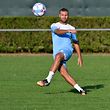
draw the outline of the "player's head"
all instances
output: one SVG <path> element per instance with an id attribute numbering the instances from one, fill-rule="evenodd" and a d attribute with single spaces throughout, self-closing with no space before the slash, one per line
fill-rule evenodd
<path id="1" fill-rule="evenodd" d="M 59 10 L 59 15 L 61 22 L 66 23 L 68 19 L 69 15 L 69 11 L 65 8 L 63 8 Z"/>

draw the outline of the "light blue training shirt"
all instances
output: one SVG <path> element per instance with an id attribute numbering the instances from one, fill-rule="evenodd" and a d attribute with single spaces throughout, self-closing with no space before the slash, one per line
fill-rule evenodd
<path id="1" fill-rule="evenodd" d="M 56 34 L 55 31 L 56 29 L 67 30 L 72 29 L 72 30 L 76 28 L 74 27 L 69 24 L 62 24 L 59 22 L 56 23 L 53 23 L 51 26 L 52 37 L 53 47 L 53 55 L 55 55 L 61 50 L 65 49 L 70 51 L 73 52 L 74 48 L 73 48 L 71 40 L 76 41 L 78 41 L 76 35 L 77 34 L 67 33 L 60 35 L 62 34 Z"/>

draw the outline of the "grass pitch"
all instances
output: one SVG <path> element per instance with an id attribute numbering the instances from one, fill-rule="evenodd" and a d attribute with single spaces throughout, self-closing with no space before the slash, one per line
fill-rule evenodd
<path id="1" fill-rule="evenodd" d="M 51 55 L 47 56 L 0 56 L 0 110 L 110 110 L 110 55 L 83 55 L 84 63 L 84 65 L 81 69 L 77 64 L 77 58 L 75 54 L 68 62 L 68 68 L 70 73 L 76 80 L 80 85 L 88 91 L 88 93 L 86 96 L 82 96 L 79 94 L 68 84 L 65 81 L 60 75 L 58 72 L 56 74 L 50 86 L 42 88 L 37 86 L 36 87 L 36 82 L 40 80 L 45 78 L 48 74 L 48 71 L 53 61 L 52 56 Z"/>

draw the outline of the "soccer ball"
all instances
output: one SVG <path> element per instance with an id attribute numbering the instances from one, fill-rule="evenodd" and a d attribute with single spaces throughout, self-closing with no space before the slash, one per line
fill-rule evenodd
<path id="1" fill-rule="evenodd" d="M 36 3 L 36 5 L 35 3 L 32 9 L 33 14 L 37 16 L 43 16 L 45 14 L 46 10 L 46 8 L 44 4 L 40 3 Z"/>

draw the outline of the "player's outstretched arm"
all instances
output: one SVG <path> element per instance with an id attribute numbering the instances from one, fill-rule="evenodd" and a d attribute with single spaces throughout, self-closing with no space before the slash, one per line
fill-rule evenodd
<path id="1" fill-rule="evenodd" d="M 80 65 L 80 68 L 83 64 L 83 61 L 81 53 L 79 44 L 75 43 L 74 42 L 74 47 L 77 53 L 78 57 L 78 65 Z"/>
<path id="2" fill-rule="evenodd" d="M 75 30 L 68 30 L 56 29 L 55 32 L 57 34 L 62 34 L 69 33 L 67 32 L 74 34 L 78 32 Z"/>

